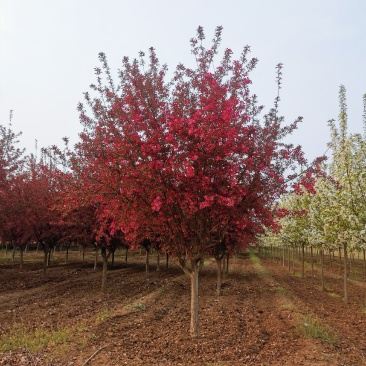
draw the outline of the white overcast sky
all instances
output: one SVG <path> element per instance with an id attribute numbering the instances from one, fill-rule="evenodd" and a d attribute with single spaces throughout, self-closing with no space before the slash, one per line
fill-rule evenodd
<path id="1" fill-rule="evenodd" d="M 324 153 L 329 139 L 328 120 L 338 116 L 338 91 L 341 84 L 346 85 L 349 116 L 349 128 L 351 132 L 362 131 L 362 96 L 366 91 L 366 0 L 221 0 L 57 0 L 0 0 L 0 124 L 8 125 L 9 111 L 14 110 L 12 130 L 23 132 L 20 145 L 27 148 L 27 152 L 33 152 L 36 138 L 39 147 L 62 143 L 61 138 L 66 135 L 75 143 L 81 130 L 76 109 L 77 104 L 94 81 L 94 67 L 99 66 L 98 52 L 106 52 L 111 67 L 116 72 L 123 56 L 136 57 L 140 50 L 147 51 L 150 46 L 155 47 L 161 63 L 167 63 L 172 71 L 179 62 L 194 66 L 189 41 L 199 25 L 204 27 L 208 42 L 212 39 L 215 27 L 220 25 L 224 26 L 222 48 L 231 48 L 238 57 L 244 45 L 251 45 L 251 56 L 259 58 L 259 64 L 252 75 L 253 89 L 258 95 L 260 103 L 269 108 L 276 94 L 275 65 L 281 61 L 284 65 L 281 111 L 288 123 L 302 115 L 305 120 L 293 137 L 294 143 L 302 145 L 307 157 L 311 159 Z"/>

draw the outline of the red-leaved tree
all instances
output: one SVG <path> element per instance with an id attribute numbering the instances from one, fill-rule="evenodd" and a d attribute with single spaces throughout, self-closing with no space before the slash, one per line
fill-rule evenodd
<path id="1" fill-rule="evenodd" d="M 301 148 L 284 143 L 284 138 L 293 132 L 301 118 L 287 126 L 282 126 L 283 118 L 278 115 L 278 96 L 268 114 L 262 115 L 262 107 L 258 106 L 256 96 L 250 93 L 250 73 L 257 63 L 257 59 L 248 59 L 249 47 L 245 47 L 238 59 L 233 59 L 231 50 L 226 48 L 222 59 L 214 62 L 221 40 L 222 27 L 217 28 L 211 47 L 204 48 L 204 30 L 199 26 L 196 38 L 191 40 L 192 52 L 197 65 L 192 70 L 179 63 L 171 81 L 166 81 L 167 66 L 161 66 L 152 47 L 149 52 L 149 63 L 145 62 L 144 54 L 140 52 L 140 58 L 131 61 L 125 56 L 117 87 L 114 83 L 105 55 L 101 52 L 102 69 L 96 68 L 97 83 L 91 86 L 97 96 L 85 94 L 86 106 L 80 103 L 79 108 L 84 129 L 73 159 L 79 176 L 84 183 L 85 199 L 96 202 L 103 207 L 99 222 L 104 222 L 110 234 L 120 229 L 129 242 L 139 243 L 153 233 L 161 239 L 160 247 L 177 258 L 181 267 L 191 280 L 191 335 L 197 337 L 199 333 L 198 312 L 198 277 L 205 257 L 224 242 L 225 252 L 231 253 L 248 245 L 247 241 L 273 222 L 272 204 L 286 189 L 287 173 L 299 163 L 305 164 Z M 281 64 L 278 68 L 278 86 L 281 81 Z"/>

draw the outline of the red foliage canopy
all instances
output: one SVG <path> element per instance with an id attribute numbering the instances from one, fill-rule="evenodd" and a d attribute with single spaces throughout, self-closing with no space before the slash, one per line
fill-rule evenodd
<path id="1" fill-rule="evenodd" d="M 261 119 L 262 107 L 257 105 L 256 96 L 250 94 L 250 72 L 256 66 L 257 59 L 248 60 L 249 47 L 245 47 L 239 59 L 233 61 L 231 49 L 226 49 L 220 63 L 215 68 L 213 62 L 221 40 L 221 27 L 218 27 L 210 50 L 202 46 L 204 36 L 202 28 L 198 28 L 198 38 L 191 40 L 192 52 L 196 59 L 197 69 L 191 69 L 179 64 L 170 83 L 165 81 L 167 66 L 160 66 L 154 48 L 150 49 L 148 66 L 142 52 L 138 61 L 124 58 L 118 86 L 114 85 L 105 55 L 101 52 L 102 69 L 96 69 L 97 84 L 90 87 L 101 95 L 93 99 L 86 93 L 86 100 L 94 115 L 90 118 L 83 104 L 79 105 L 84 130 L 74 158 L 74 172 L 83 183 L 83 199 L 101 207 L 99 221 L 107 225 L 110 233 L 120 229 L 129 240 L 159 234 L 167 250 L 180 258 L 188 253 L 193 258 L 200 258 L 213 246 L 225 240 L 233 245 L 244 245 L 267 225 L 273 222 L 272 204 L 286 189 L 286 173 L 298 163 L 306 163 L 300 148 L 284 143 L 283 139 L 295 129 L 300 119 L 288 126 L 282 127 L 283 118 L 278 116 L 278 97 L 273 108 Z M 281 69 L 279 65 L 277 78 L 280 84 Z"/>

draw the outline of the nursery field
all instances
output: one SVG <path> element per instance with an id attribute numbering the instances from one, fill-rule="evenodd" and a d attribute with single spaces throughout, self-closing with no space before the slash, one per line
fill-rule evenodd
<path id="1" fill-rule="evenodd" d="M 172 258 L 167 269 L 162 256 L 160 270 L 156 272 L 156 255 L 150 257 L 150 274 L 145 273 L 145 256 L 138 251 L 130 252 L 127 266 L 124 262 L 124 251 L 117 251 L 114 267 L 109 269 L 106 290 L 101 292 L 101 263 L 97 270 L 93 270 L 93 253 L 87 252 L 83 263 L 78 251 L 71 251 L 66 265 L 64 253 L 55 252 L 46 278 L 42 278 L 42 253 L 29 252 L 25 256 L 24 268 L 20 271 L 17 255 L 13 263 L 10 254 L 5 258 L 5 251 L 0 251 L 0 365 L 76 366 L 135 365 L 326 365 L 366 365 L 366 282 L 362 274 L 362 263 L 354 259 L 353 268 L 356 275 L 349 280 L 349 304 L 344 304 L 342 297 L 342 279 L 336 262 L 327 263 L 325 269 L 326 291 L 322 291 L 317 266 L 313 278 L 307 268 L 305 278 L 300 277 L 300 263 L 296 263 L 294 273 L 272 259 L 264 258 L 254 251 L 243 253 L 230 260 L 229 274 L 224 279 L 222 296 L 216 296 L 216 266 L 213 260 L 207 259 L 199 278 L 200 339 L 191 339 L 189 335 L 190 307 L 190 282 Z"/>

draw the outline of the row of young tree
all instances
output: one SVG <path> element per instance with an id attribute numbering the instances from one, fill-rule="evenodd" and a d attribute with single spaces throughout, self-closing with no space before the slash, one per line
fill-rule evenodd
<path id="1" fill-rule="evenodd" d="M 101 68 L 95 68 L 96 83 L 91 85 L 91 93 L 85 93 L 85 102 L 78 105 L 83 129 L 79 141 L 72 150 L 65 139 L 65 148 L 51 147 L 43 150 L 39 160 L 32 156 L 24 158 L 21 151 L 14 147 L 18 136 L 9 129 L 2 128 L 0 152 L 1 226 L 1 240 L 14 243 L 22 253 L 28 242 L 36 241 L 44 248 L 46 262 L 49 251 L 59 242 L 95 246 L 101 250 L 105 268 L 109 257 L 116 245 L 154 247 L 158 250 L 174 256 L 191 281 L 191 336 L 199 336 L 198 315 L 198 284 L 199 272 L 207 256 L 214 256 L 218 266 L 218 292 L 220 292 L 222 258 L 254 243 L 266 227 L 271 227 L 276 219 L 274 204 L 288 189 L 294 176 L 307 164 L 300 146 L 294 146 L 283 141 L 297 128 L 301 118 L 284 127 L 284 118 L 279 115 L 279 96 L 275 97 L 274 106 L 265 113 L 250 90 L 250 73 L 255 67 L 258 60 L 248 58 L 250 49 L 246 46 L 237 60 L 230 49 L 224 50 L 222 58 L 217 60 L 221 38 L 222 27 L 217 27 L 211 46 L 205 49 L 203 28 L 199 27 L 196 38 L 191 39 L 191 49 L 196 66 L 191 69 L 180 63 L 168 81 L 168 67 L 160 64 L 154 49 L 150 48 L 147 61 L 142 51 L 137 59 L 123 58 L 117 81 L 113 78 L 105 54 L 100 53 Z M 277 83 L 280 90 L 282 67 L 281 63 L 277 67 Z M 307 177 L 301 184 L 309 187 L 310 181 Z"/>
<path id="2" fill-rule="evenodd" d="M 345 86 L 341 86 L 339 93 L 339 103 L 340 109 L 338 126 L 334 120 L 329 121 L 331 136 L 329 147 L 332 152 L 332 158 L 329 164 L 323 163 L 322 169 L 323 173 L 316 176 L 312 189 L 305 189 L 299 186 L 296 190 L 283 196 L 279 205 L 279 227 L 275 230 L 268 230 L 266 234 L 261 237 L 261 245 L 269 247 L 283 247 L 301 248 L 303 255 L 305 250 L 309 247 L 313 259 L 313 249 L 319 251 L 322 264 L 324 260 L 324 251 L 338 252 L 339 258 L 343 257 L 344 265 L 344 300 L 348 301 L 347 281 L 348 273 L 347 269 L 348 255 L 361 254 L 365 265 L 366 239 L 366 93 L 364 97 L 363 133 L 348 133 L 348 122 Z M 321 271 L 322 286 L 324 290 L 324 282 L 323 271 Z"/>

